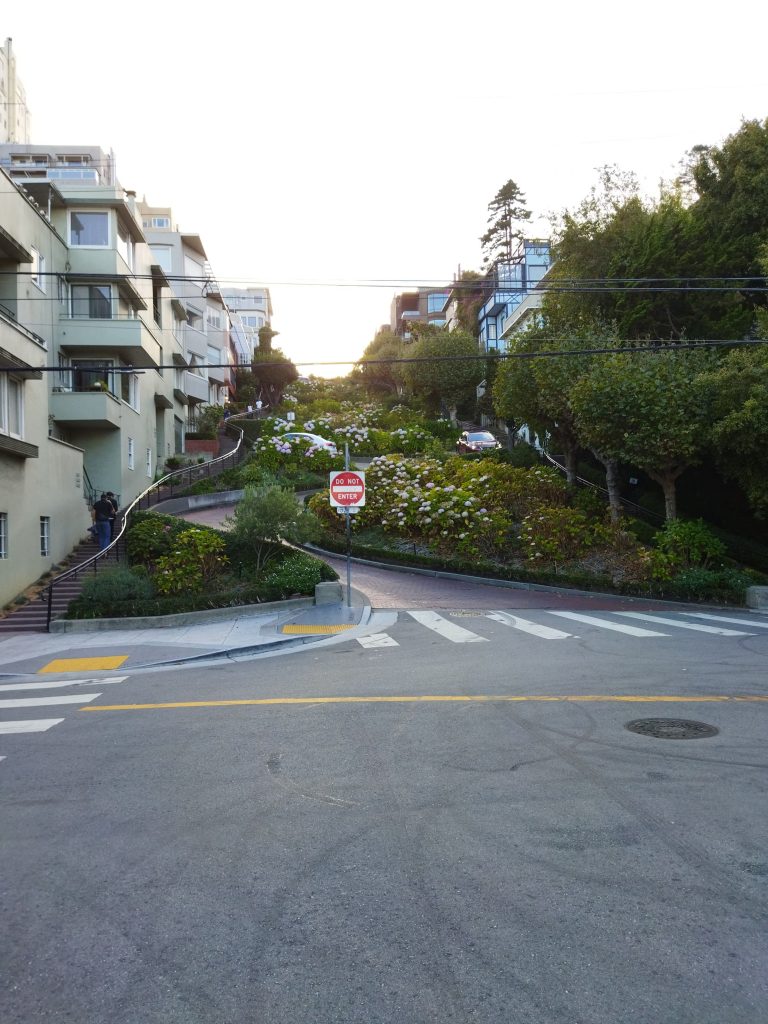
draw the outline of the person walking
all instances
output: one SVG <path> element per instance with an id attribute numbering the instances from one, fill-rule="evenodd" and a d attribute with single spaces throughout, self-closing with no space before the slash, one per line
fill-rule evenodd
<path id="1" fill-rule="evenodd" d="M 109 518 L 110 528 L 110 541 L 114 539 L 115 534 L 117 513 L 119 511 L 117 499 L 112 491 L 108 491 L 106 494 L 106 500 L 112 505 L 112 512 Z"/>
<path id="2" fill-rule="evenodd" d="M 99 499 L 93 503 L 92 509 L 96 531 L 96 535 L 100 552 L 110 545 L 110 517 L 113 512 L 113 505 L 109 502 L 105 493 L 102 493 Z"/>

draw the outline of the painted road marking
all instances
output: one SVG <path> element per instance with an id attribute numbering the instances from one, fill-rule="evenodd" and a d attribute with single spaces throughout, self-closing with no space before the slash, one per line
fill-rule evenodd
<path id="1" fill-rule="evenodd" d="M 409 615 L 421 624 L 454 643 L 488 642 L 488 638 L 482 637 L 444 618 L 433 611 L 408 611 Z"/>
<path id="2" fill-rule="evenodd" d="M 566 639 L 572 637 L 572 634 L 549 627 L 545 625 L 541 625 L 503 611 L 487 613 L 487 618 L 500 622 L 506 625 L 545 639 Z"/>
<path id="3" fill-rule="evenodd" d="M 684 612 L 688 616 L 715 621 L 768 629 L 768 621 L 763 622 L 703 613 Z"/>
<path id="4" fill-rule="evenodd" d="M 87 694 L 63 695 L 48 697 L 31 697 L 0 700 L 0 710 L 8 708 L 16 708 L 50 706 L 66 704 L 81 704 L 95 699 L 102 695 L 99 693 L 85 693 Z"/>
<path id="5" fill-rule="evenodd" d="M 577 703 L 581 702 L 604 703 L 719 703 L 768 702 L 768 695 L 714 695 L 692 696 L 668 695 L 598 695 L 420 695 L 317 697 L 295 698 L 265 698 L 113 705 L 101 705 L 80 708 L 81 712 L 126 711 L 156 709 L 209 708 L 247 706 L 279 706 L 322 704 L 411 703 L 524 703 Z"/>
<path id="6" fill-rule="evenodd" d="M 25 691 L 69 687 L 86 685 L 91 686 L 96 685 L 100 686 L 119 683 L 125 680 L 129 676 L 119 676 L 110 678 L 96 679 L 91 678 L 38 682 L 32 682 L 0 685 L 0 692 L 19 691 Z"/>
<path id="7" fill-rule="evenodd" d="M 293 624 L 289 624 L 282 627 L 281 632 L 284 634 L 295 634 L 314 635 L 335 634 L 350 629 L 354 628 L 356 624 L 311 625 Z"/>
<path id="8" fill-rule="evenodd" d="M 0 722 L 0 735 L 7 735 L 38 732 L 43 732 L 65 720 L 61 718 L 53 719 L 25 720 Z"/>
<path id="9" fill-rule="evenodd" d="M 362 637 L 356 638 L 359 644 L 366 649 L 380 648 L 384 647 L 399 646 L 398 642 L 386 633 L 377 633 Z"/>
<path id="10" fill-rule="evenodd" d="M 113 669 L 117 669 L 128 659 L 129 655 L 124 655 L 55 659 L 38 670 L 38 674 L 55 672 L 94 671 Z"/>
<path id="11" fill-rule="evenodd" d="M 660 616 L 636 612 L 615 612 L 620 616 L 668 625 L 680 628 L 724 636 L 744 636 L 755 635 L 725 628 L 721 628 L 695 623 L 686 622 Z"/>
<path id="12" fill-rule="evenodd" d="M 556 611 L 550 611 L 547 613 L 581 622 L 601 628 L 615 631 L 639 637 L 663 637 L 670 635 L 641 628 L 613 622 L 592 616 L 574 612 Z"/>

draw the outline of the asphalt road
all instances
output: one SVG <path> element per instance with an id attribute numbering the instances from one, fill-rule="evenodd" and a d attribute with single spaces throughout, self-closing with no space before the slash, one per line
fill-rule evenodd
<path id="1" fill-rule="evenodd" d="M 758 1024 L 768 1019 L 766 755 L 768 629 L 764 618 L 738 613 L 754 627 L 669 613 L 674 625 L 613 615 L 602 620 L 656 635 L 635 634 L 538 610 L 523 613 L 537 631 L 472 608 L 450 614 L 378 612 L 366 636 L 290 653 L 180 671 L 139 674 L 100 687 L 98 679 L 56 692 L 80 696 L 44 734 L 5 736 L 1 745 L 2 903 L 0 1019 L 6 1024 L 76 1021 L 80 1024 L 231 1024 L 280 1022 L 622 1024 Z M 720 730 L 710 738 L 667 741 L 629 732 L 627 722 L 646 717 L 696 719 Z M 723 634 L 689 630 L 685 622 L 731 630 Z"/>

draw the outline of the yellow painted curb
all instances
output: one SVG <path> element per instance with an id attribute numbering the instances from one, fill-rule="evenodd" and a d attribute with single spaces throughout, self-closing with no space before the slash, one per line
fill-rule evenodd
<path id="1" fill-rule="evenodd" d="M 82 672 L 114 669 L 118 668 L 128 659 L 129 655 L 117 655 L 115 656 L 88 657 L 57 659 L 53 660 L 38 670 L 38 674 L 45 673 L 72 672 Z"/>
<path id="2" fill-rule="evenodd" d="M 325 625 L 310 625 L 290 624 L 282 627 L 281 633 L 286 634 L 305 634 L 309 635 L 328 634 L 335 634 L 355 627 L 353 624 Z"/>

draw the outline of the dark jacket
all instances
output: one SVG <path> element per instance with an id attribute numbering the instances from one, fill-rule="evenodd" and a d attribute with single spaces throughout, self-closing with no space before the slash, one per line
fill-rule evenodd
<path id="1" fill-rule="evenodd" d="M 108 521 L 114 513 L 112 504 L 105 498 L 96 501 L 93 505 L 93 509 L 96 521 Z"/>

